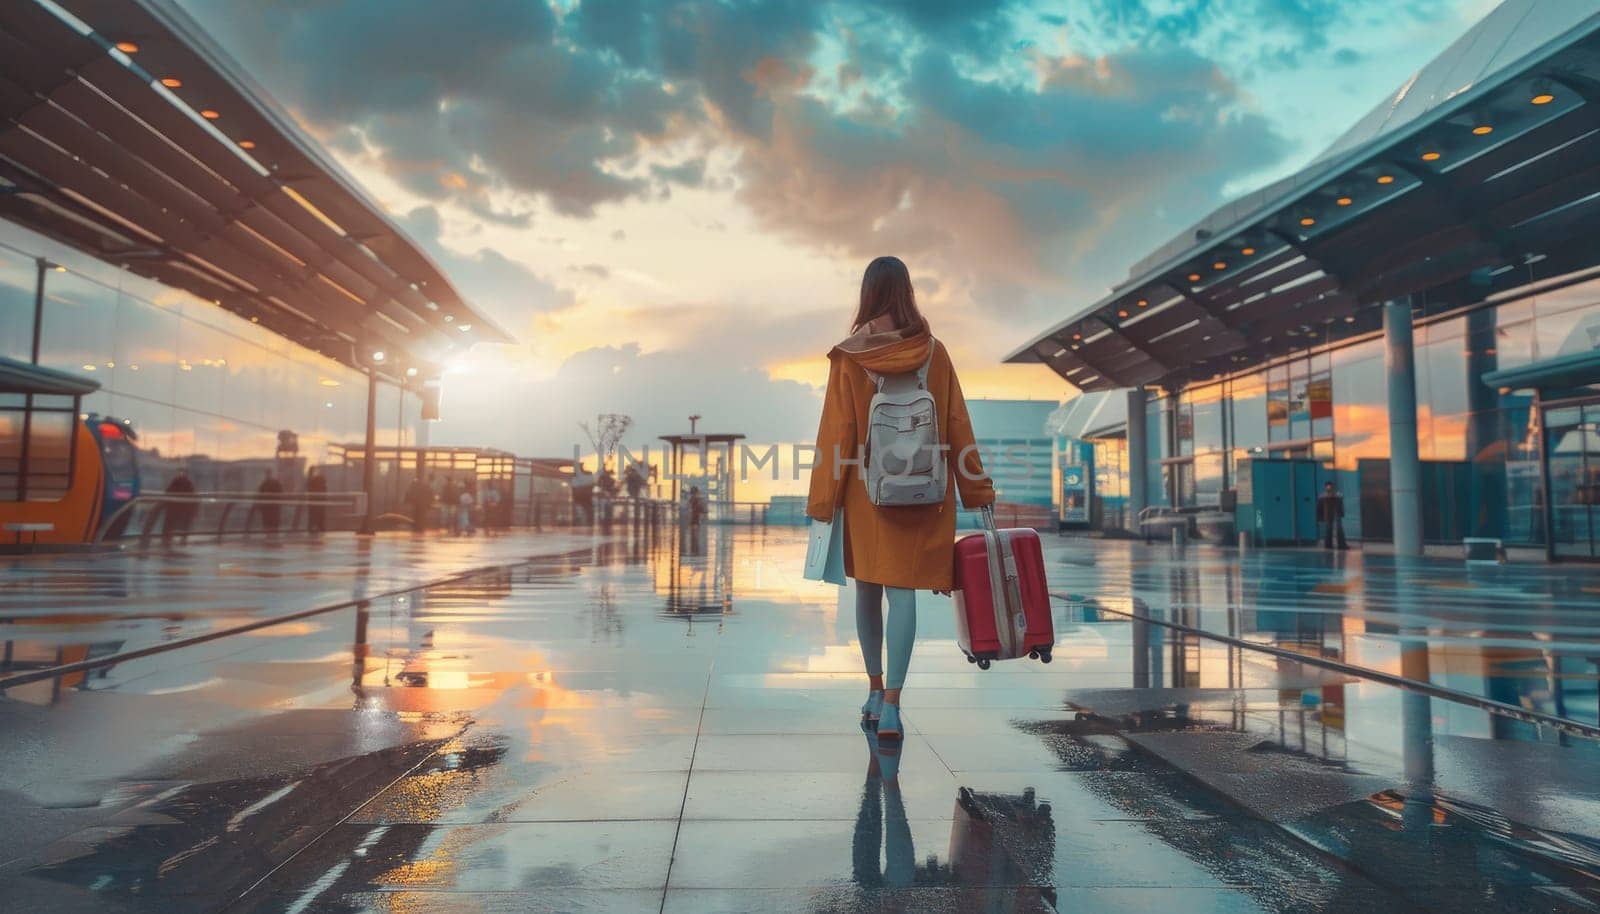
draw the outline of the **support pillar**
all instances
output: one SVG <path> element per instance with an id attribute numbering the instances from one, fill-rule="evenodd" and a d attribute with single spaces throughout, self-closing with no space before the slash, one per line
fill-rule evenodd
<path id="1" fill-rule="evenodd" d="M 1418 446 L 1415 371 L 1411 301 L 1409 296 L 1388 301 L 1384 305 L 1384 327 L 1390 439 L 1390 482 L 1394 552 L 1397 557 L 1413 557 L 1422 555 L 1422 521 L 1420 501 L 1420 463 Z"/>
<path id="2" fill-rule="evenodd" d="M 1149 453 L 1146 416 L 1147 393 L 1144 387 L 1135 387 L 1126 391 L 1127 432 L 1128 486 L 1130 515 L 1128 521 L 1130 532 L 1138 533 L 1138 518 L 1141 511 L 1148 506 L 1148 459 Z"/>
<path id="3" fill-rule="evenodd" d="M 376 420 L 378 380 L 375 371 L 369 371 L 363 467 L 363 491 L 365 495 L 365 509 L 364 516 L 358 531 L 358 535 L 372 535 L 375 531 L 376 447 Z"/>

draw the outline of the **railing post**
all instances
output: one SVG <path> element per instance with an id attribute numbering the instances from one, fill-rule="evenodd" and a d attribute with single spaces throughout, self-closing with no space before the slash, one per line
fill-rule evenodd
<path id="1" fill-rule="evenodd" d="M 376 370 L 368 369 L 368 392 L 366 418 L 363 476 L 363 490 L 366 499 L 363 519 L 357 535 L 373 535 L 375 531 L 375 500 L 376 468 L 375 464 L 377 388 L 378 382 Z"/>

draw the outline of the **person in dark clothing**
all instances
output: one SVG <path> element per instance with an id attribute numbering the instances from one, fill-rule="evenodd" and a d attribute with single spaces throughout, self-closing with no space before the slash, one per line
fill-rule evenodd
<path id="1" fill-rule="evenodd" d="M 691 486 L 688 496 L 690 521 L 691 525 L 700 525 L 707 512 L 707 506 L 706 499 L 697 486 Z"/>
<path id="2" fill-rule="evenodd" d="M 198 507 L 192 503 L 167 503 L 163 509 L 163 543 L 170 545 L 174 536 L 180 537 L 185 545 Z M 196 491 L 195 485 L 185 469 L 180 469 L 165 489 L 166 494 L 181 496 L 193 496 Z"/>
<path id="3" fill-rule="evenodd" d="M 629 498 L 636 500 L 640 498 L 645 488 L 646 481 L 644 475 L 637 464 L 630 464 L 624 472 L 623 483 Z"/>
<path id="4" fill-rule="evenodd" d="M 432 513 L 435 495 L 431 486 L 418 474 L 407 489 L 406 499 L 411 511 L 415 532 L 425 532 L 428 528 Z"/>
<path id="5" fill-rule="evenodd" d="M 616 477 L 609 468 L 602 463 L 595 487 L 596 511 L 602 525 L 609 525 L 612 519 L 612 506 L 619 488 Z"/>
<path id="6" fill-rule="evenodd" d="M 327 479 L 318 468 L 312 468 L 308 473 L 305 490 L 307 495 L 316 500 L 308 507 L 308 531 L 314 534 L 326 532 L 327 505 L 321 499 L 328 491 Z"/>
<path id="7" fill-rule="evenodd" d="M 1343 523 L 1345 511 L 1342 495 L 1337 491 L 1333 482 L 1327 482 L 1317 504 L 1317 519 L 1324 532 L 1324 546 L 1328 549 L 1348 549 Z"/>
<path id="8" fill-rule="evenodd" d="M 283 485 L 270 469 L 258 489 L 258 496 L 261 500 L 258 504 L 258 512 L 264 532 L 275 535 L 279 526 L 282 506 L 275 500 L 284 493 Z"/>
<path id="9" fill-rule="evenodd" d="M 463 490 L 455 481 L 447 478 L 441 493 L 441 503 L 443 504 L 446 517 L 446 521 L 452 535 L 460 534 L 459 512 L 458 507 Z"/>
<path id="10" fill-rule="evenodd" d="M 595 477 L 588 472 L 586 465 L 579 463 L 571 483 L 574 523 L 594 523 L 594 513 Z"/>

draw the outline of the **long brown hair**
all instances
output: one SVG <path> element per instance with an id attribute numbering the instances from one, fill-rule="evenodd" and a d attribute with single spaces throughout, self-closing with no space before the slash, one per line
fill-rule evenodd
<path id="1" fill-rule="evenodd" d="M 898 257 L 880 256 L 870 263 L 863 274 L 858 307 L 852 326 L 852 332 L 886 313 L 891 315 L 897 328 L 905 328 L 921 323 L 923 319 L 917 306 L 908 268 Z"/>

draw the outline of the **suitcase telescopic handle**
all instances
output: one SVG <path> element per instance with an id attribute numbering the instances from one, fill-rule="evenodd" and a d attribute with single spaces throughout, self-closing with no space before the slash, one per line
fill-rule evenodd
<path id="1" fill-rule="evenodd" d="M 989 531 L 994 531 L 997 529 L 994 517 L 993 504 L 983 506 L 980 510 L 980 518 L 983 528 Z"/>

